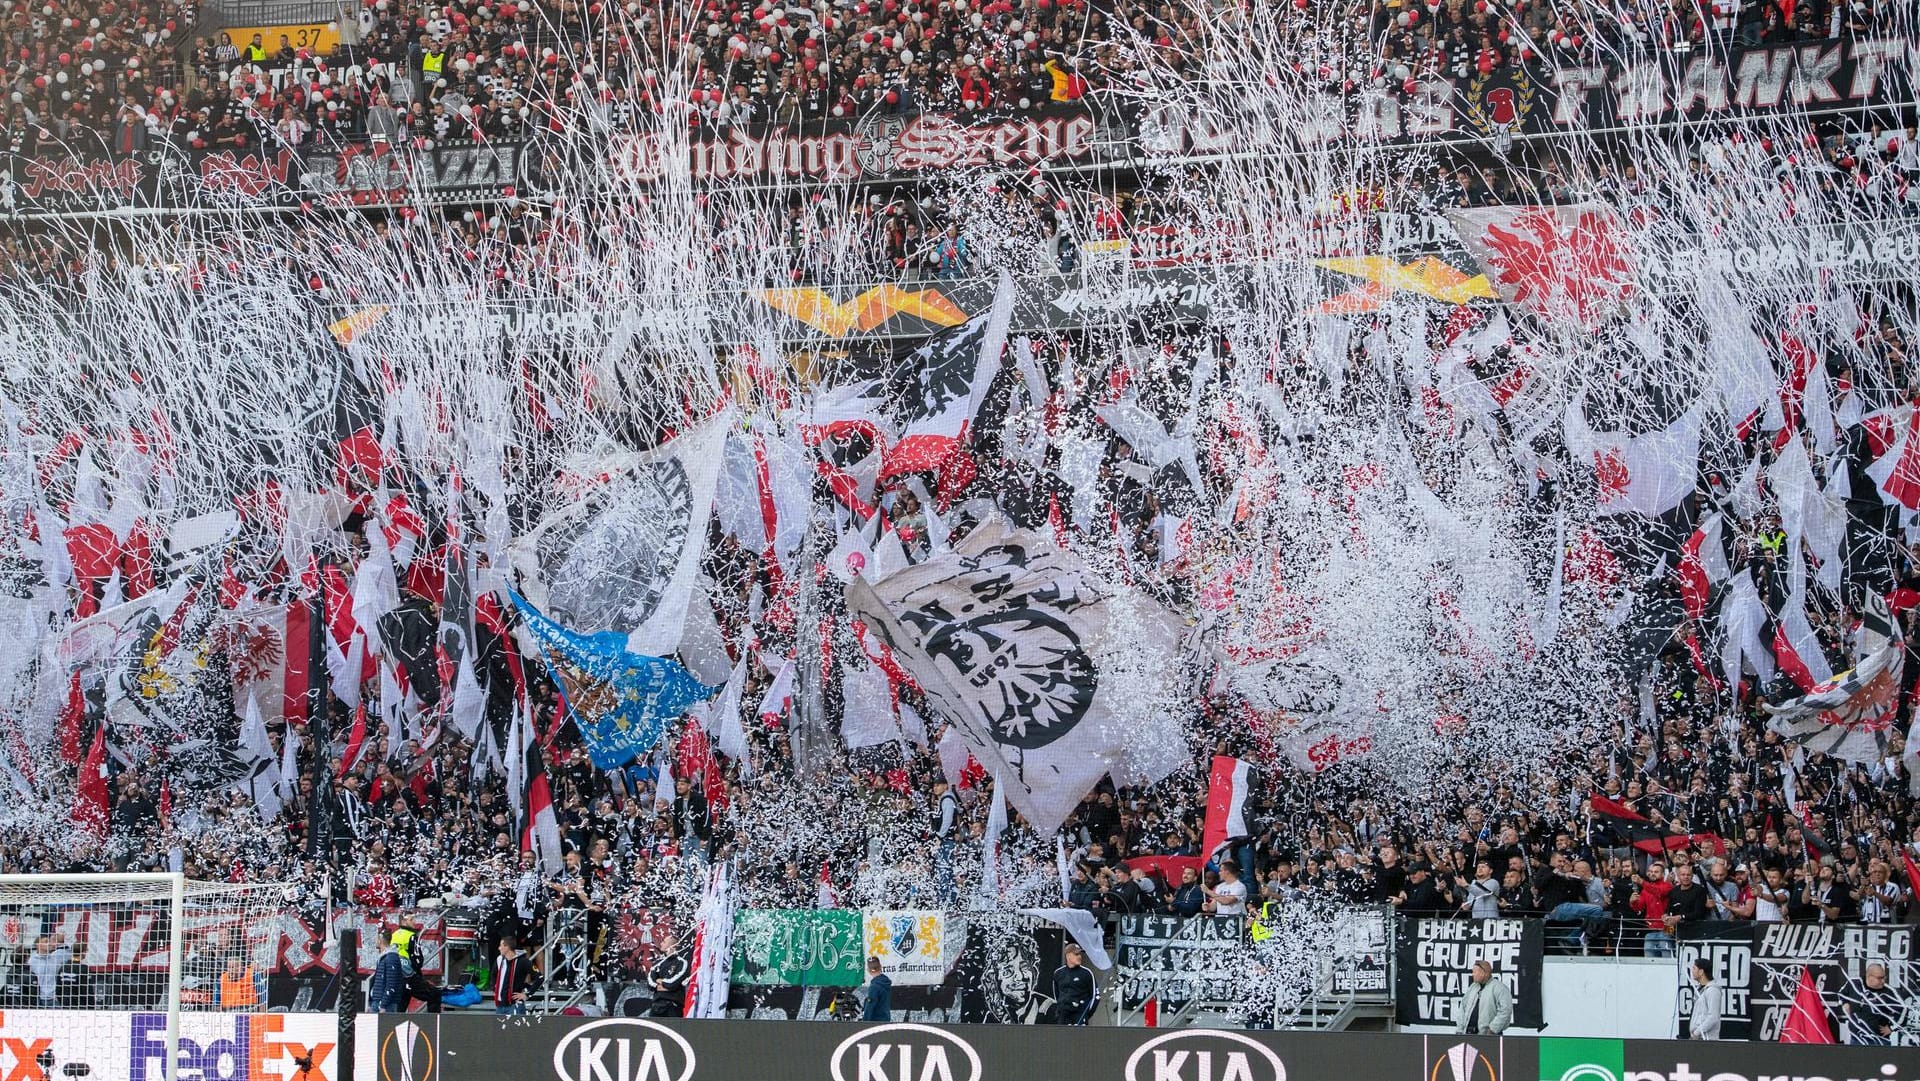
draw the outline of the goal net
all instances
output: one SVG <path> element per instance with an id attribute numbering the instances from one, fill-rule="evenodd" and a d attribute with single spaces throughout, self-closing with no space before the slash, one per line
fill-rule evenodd
<path id="1" fill-rule="evenodd" d="M 233 1028 L 210 1016 L 204 1025 L 194 1018 L 214 1014 L 254 1014 L 267 1009 L 267 975 L 275 960 L 275 925 L 288 904 L 283 886 L 194 882 L 172 874 L 132 875 L 0 875 L 0 1034 L 0 1078 L 128 1077 L 130 1081 L 174 1081 L 175 1069 L 226 1041 L 226 1049 L 212 1053 L 247 1055 L 246 1047 L 233 1049 Z"/>

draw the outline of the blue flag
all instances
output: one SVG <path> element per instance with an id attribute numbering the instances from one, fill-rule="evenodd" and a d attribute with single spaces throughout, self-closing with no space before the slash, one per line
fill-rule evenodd
<path id="1" fill-rule="evenodd" d="M 676 661 L 627 652 L 627 634 L 615 630 L 583 635 L 567 629 L 542 614 L 515 591 L 508 591 L 545 658 L 548 672 L 565 693 L 569 714 L 579 729 L 595 768 L 615 768 L 648 754 L 664 734 L 669 723 L 718 690 L 700 682 Z"/>

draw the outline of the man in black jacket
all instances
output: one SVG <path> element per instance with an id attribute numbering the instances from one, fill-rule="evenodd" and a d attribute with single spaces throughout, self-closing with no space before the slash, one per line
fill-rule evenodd
<path id="1" fill-rule="evenodd" d="M 1452 909 L 1451 893 L 1444 890 L 1434 878 L 1430 864 L 1423 860 L 1412 864 L 1407 871 L 1404 890 L 1398 899 L 1391 898 L 1398 906 L 1401 913 L 1410 916 L 1436 915 Z"/>
<path id="2" fill-rule="evenodd" d="M 1890 989 L 1887 982 L 1888 972 L 1886 964 L 1870 962 L 1865 968 L 1863 982 L 1857 991 L 1847 997 L 1854 999 L 1843 1003 L 1843 1011 L 1851 1024 L 1854 1043 L 1884 1046 L 1891 1044 L 1895 1024 L 1903 1010 L 1903 1004 L 1898 994 Z"/>
<path id="3" fill-rule="evenodd" d="M 652 1017 L 683 1017 L 686 990 L 691 974 L 691 962 L 687 954 L 679 948 L 677 940 L 670 937 L 664 943 L 663 953 L 649 969 L 648 980 L 655 994 L 647 1014 Z"/>
<path id="4" fill-rule="evenodd" d="M 1095 1001 L 1096 987 L 1092 972 L 1084 966 L 1085 952 L 1076 943 L 1066 946 L 1064 956 L 1065 964 L 1054 972 L 1052 984 L 1054 1002 L 1050 1023 L 1061 1025 L 1085 1025 L 1091 1014 Z"/>
<path id="5" fill-rule="evenodd" d="M 1684 924 L 1706 919 L 1711 910 L 1710 897 L 1705 886 L 1695 879 L 1691 864 L 1681 863 L 1674 866 L 1674 884 L 1668 899 L 1667 915 L 1670 933 L 1674 933 L 1674 928 Z"/>

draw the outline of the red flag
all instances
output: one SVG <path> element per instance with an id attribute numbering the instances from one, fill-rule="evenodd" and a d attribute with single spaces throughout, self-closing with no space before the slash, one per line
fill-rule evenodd
<path id="1" fill-rule="evenodd" d="M 345 749 L 336 773 L 336 778 L 344 778 L 358 762 L 365 749 L 367 726 L 366 704 L 363 700 L 357 706 Z"/>
<path id="2" fill-rule="evenodd" d="M 1678 571 L 1679 587 L 1685 610 L 1689 618 L 1698 621 L 1704 618 L 1712 583 L 1702 560 L 1702 546 L 1707 540 L 1707 529 L 1703 526 L 1695 531 L 1683 546 Z"/>
<path id="3" fill-rule="evenodd" d="M 1908 878 L 1915 897 L 1920 899 L 1920 866 L 1917 866 L 1910 853 L 1903 851 L 1902 856 Z"/>
<path id="4" fill-rule="evenodd" d="M 76 779 L 76 797 L 71 820 L 98 839 L 104 839 L 107 833 L 109 818 L 108 790 L 105 775 L 106 758 L 105 728 L 96 728 L 91 747 Z"/>
<path id="5" fill-rule="evenodd" d="M 57 729 L 57 740 L 62 760 L 71 765 L 78 765 L 81 760 L 80 744 L 85 715 L 85 701 L 80 672 L 76 670 L 71 674 L 68 701 L 60 716 Z"/>
<path id="6" fill-rule="evenodd" d="M 338 443 L 337 476 L 341 487 L 371 490 L 379 487 L 387 461 L 384 449 L 371 427 L 363 427 Z"/>
<path id="7" fill-rule="evenodd" d="M 673 772 L 676 779 L 690 779 L 700 784 L 711 814 L 723 810 L 726 804 L 725 784 L 719 764 L 713 753 L 710 740 L 698 724 L 690 721 L 676 742 Z"/>
<path id="8" fill-rule="evenodd" d="M 152 542 L 144 522 L 136 521 L 127 536 L 122 547 L 120 564 L 128 599 L 136 599 L 156 589 L 152 557 Z"/>
<path id="9" fill-rule="evenodd" d="M 1803 967 L 1802 975 L 1795 993 L 1792 1007 L 1781 1032 L 1780 1042 L 1792 1044 L 1835 1044 L 1835 1040 L 1822 997 L 1809 967 Z"/>
<path id="10" fill-rule="evenodd" d="M 1810 694 L 1814 692 L 1817 682 L 1787 637 L 1784 624 L 1776 624 L 1773 646 L 1776 661 L 1781 671 L 1804 693 Z"/>
<path id="11" fill-rule="evenodd" d="M 75 610 L 75 618 L 84 618 L 100 611 L 99 587 L 108 580 L 121 563 L 122 551 L 119 540 L 110 527 L 103 524 L 90 524 L 70 527 L 63 532 L 76 584 L 81 595 Z"/>
<path id="12" fill-rule="evenodd" d="M 537 743 L 530 742 L 525 748 L 526 780 L 522 797 L 523 819 L 521 850 L 536 852 L 543 871 L 549 873 L 557 872 L 561 865 L 561 841 L 550 787 L 543 759 Z"/>
<path id="13" fill-rule="evenodd" d="M 287 604 L 284 628 L 284 679 L 282 693 L 282 716 L 288 724 L 306 724 L 309 712 L 309 693 L 316 675 L 314 661 L 317 630 L 310 601 L 296 600 Z"/>
<path id="14" fill-rule="evenodd" d="M 1210 861 L 1230 840 L 1250 835 L 1245 816 L 1245 803 L 1249 788 L 1250 764 L 1234 757 L 1219 755 L 1212 758 L 1209 776 L 1209 787 L 1202 842 L 1202 857 Z"/>

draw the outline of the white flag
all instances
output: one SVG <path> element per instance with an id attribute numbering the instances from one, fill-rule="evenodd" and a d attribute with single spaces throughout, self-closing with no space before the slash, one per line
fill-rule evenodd
<path id="1" fill-rule="evenodd" d="M 612 630 L 628 633 L 628 651 L 645 656 L 670 656 L 679 644 L 704 550 L 726 435 L 734 417 L 723 411 L 663 446 L 643 453 L 606 454 L 570 469 L 579 487 L 571 502 L 544 518 L 530 533 L 515 540 L 508 559 L 519 578 L 521 593 L 539 610 L 574 633 L 588 634 Z"/>
<path id="2" fill-rule="evenodd" d="M 251 794 L 264 822 L 270 822 L 278 817 L 284 805 L 280 792 L 282 782 L 280 766 L 258 706 L 251 697 L 245 703 L 245 715 L 239 734 L 240 743 L 249 765 Z"/>
<path id="3" fill-rule="evenodd" d="M 1142 763 L 1129 746 L 1184 746 L 1178 721 L 1164 712 L 1135 710 L 1137 696 L 1102 684 L 1101 650 L 1122 642 L 1148 672 L 1173 673 L 1179 618 L 1157 604 L 1130 597 L 1124 621 L 1113 617 L 1112 602 L 1078 558 L 1030 531 L 1013 530 L 1001 519 L 985 521 L 950 552 L 871 584 L 858 578 L 847 586 L 848 609 L 876 629 L 926 692 L 931 703 L 957 727 L 972 753 L 1007 789 L 1007 799 L 1042 833 L 1054 832 L 1101 776 L 1114 769 L 1131 778 Z"/>

